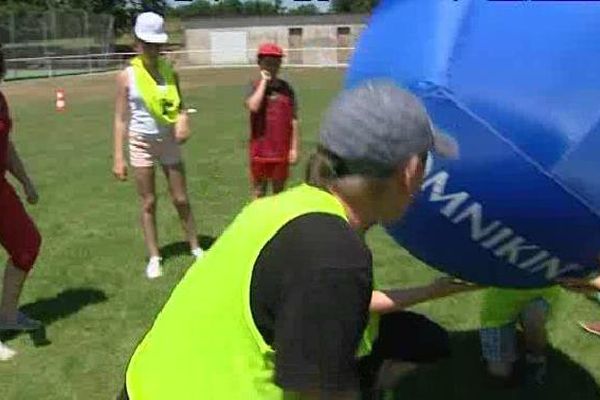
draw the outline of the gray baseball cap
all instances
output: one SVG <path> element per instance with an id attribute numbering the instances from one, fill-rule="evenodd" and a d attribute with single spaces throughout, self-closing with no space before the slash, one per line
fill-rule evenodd
<path id="1" fill-rule="evenodd" d="M 321 125 L 319 149 L 327 154 L 336 161 L 336 172 L 338 176 L 347 175 L 365 175 L 377 177 L 391 176 L 398 165 L 413 155 L 425 156 L 430 152 L 448 158 L 458 158 L 458 146 L 455 140 L 435 129 L 424 107 L 417 97 L 388 80 L 370 80 L 357 87 L 343 91 L 331 105 Z"/>

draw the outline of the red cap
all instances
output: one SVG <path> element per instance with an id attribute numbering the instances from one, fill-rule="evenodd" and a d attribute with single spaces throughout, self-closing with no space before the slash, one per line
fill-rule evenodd
<path id="1" fill-rule="evenodd" d="M 277 45 L 278 44 L 272 43 L 265 43 L 260 46 L 258 52 L 258 56 L 265 56 L 282 57 L 284 56 L 282 48 Z"/>

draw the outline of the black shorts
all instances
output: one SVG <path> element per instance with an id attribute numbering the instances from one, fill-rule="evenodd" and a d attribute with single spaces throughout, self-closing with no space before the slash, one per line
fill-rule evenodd
<path id="1" fill-rule="evenodd" d="M 444 328 L 422 315 L 411 312 L 404 311 L 383 315 L 380 319 L 378 336 L 373 344 L 372 351 L 369 355 L 362 357 L 359 361 L 360 384 L 363 395 L 372 391 L 378 371 L 385 360 L 392 360 L 420 364 L 432 363 L 449 356 L 450 352 L 449 336 Z M 124 388 L 116 400 L 129 400 L 126 389 Z"/>
<path id="2" fill-rule="evenodd" d="M 450 356 L 449 335 L 444 328 L 422 315 L 412 312 L 402 311 L 384 315 L 380 319 L 378 335 L 374 343 L 370 354 L 361 358 L 359 364 L 360 386 L 363 393 L 370 392 L 373 388 L 378 371 L 385 360 L 391 360 L 417 364 L 429 364 Z"/>

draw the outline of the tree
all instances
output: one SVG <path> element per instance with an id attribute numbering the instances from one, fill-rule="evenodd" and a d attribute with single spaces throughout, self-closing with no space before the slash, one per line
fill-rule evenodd
<path id="1" fill-rule="evenodd" d="M 320 9 L 319 11 L 318 7 L 313 4 L 305 4 L 307 5 L 302 5 L 298 7 L 291 9 L 287 10 L 287 14 L 294 15 L 313 15 L 320 14 Z"/>
<path id="2" fill-rule="evenodd" d="M 192 3 L 169 10 L 169 14 L 183 18 L 187 18 L 199 16 L 245 15 L 275 15 L 283 12 L 282 4 L 280 0 L 247 0 L 243 1 L 239 0 L 219 0 L 219 3 L 212 0 L 196 0 Z"/>
<path id="3" fill-rule="evenodd" d="M 62 10 L 83 10 L 90 13 L 105 14 L 112 14 L 115 20 L 115 29 L 118 34 L 130 29 L 133 16 L 143 10 L 155 10 L 164 13 L 167 8 L 166 0 L 0 0 L 0 13 L 5 12 L 30 13 L 37 11 L 41 12 L 50 9 L 61 11 Z"/>
<path id="4" fill-rule="evenodd" d="M 241 0 L 222 0 L 212 6 L 214 14 L 221 15 L 239 15 L 243 13 L 244 6 Z"/>
<path id="5" fill-rule="evenodd" d="M 332 0 L 331 8 L 333 12 L 340 13 L 369 13 L 379 2 L 379 0 Z"/>
<path id="6" fill-rule="evenodd" d="M 142 12 L 151 11 L 162 14 L 164 15 L 168 8 L 167 0 L 129 0 L 128 2 L 132 10 L 137 13 Z"/>
<path id="7" fill-rule="evenodd" d="M 28 1 L 18 0 L 0 0 L 0 13 L 7 12 L 37 11 L 42 11 L 47 8 L 46 4 L 46 0 L 32 0 Z"/>
<path id="8" fill-rule="evenodd" d="M 84 10 L 90 13 L 105 14 L 110 14 L 114 16 L 115 20 L 115 30 L 119 33 L 130 29 L 133 17 L 137 14 L 144 11 L 154 11 L 163 15 L 169 10 L 167 0 L 0 0 L 0 12 L 9 11 L 25 12 L 38 11 L 45 11 L 49 9 L 60 10 L 74 10 L 72 9 Z"/>
<path id="9" fill-rule="evenodd" d="M 177 16 L 183 18 L 187 18 L 197 16 L 209 16 L 213 14 L 212 5 L 209 1 L 205 0 L 197 0 L 190 4 L 171 9 L 170 12 L 172 15 Z"/>
<path id="10" fill-rule="evenodd" d="M 245 15 L 274 15 L 279 13 L 278 5 L 273 3 L 257 0 L 251 1 L 245 1 L 242 5 L 242 13 Z"/>

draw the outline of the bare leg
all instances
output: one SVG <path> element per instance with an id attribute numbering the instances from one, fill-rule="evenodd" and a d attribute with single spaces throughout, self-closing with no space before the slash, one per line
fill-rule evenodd
<path id="1" fill-rule="evenodd" d="M 409 362 L 396 361 L 392 360 L 385 360 L 382 365 L 378 373 L 376 387 L 381 390 L 392 390 L 396 388 L 401 377 L 417 369 L 417 364 Z"/>
<path id="2" fill-rule="evenodd" d="M 267 181 L 258 181 L 253 184 L 253 198 L 256 199 L 260 198 L 265 196 L 267 191 Z"/>
<path id="3" fill-rule="evenodd" d="M 187 188 L 185 174 L 184 164 L 180 163 L 175 165 L 163 166 L 163 170 L 167 178 L 171 195 L 172 201 L 178 213 L 180 219 L 188 242 L 189 242 L 191 250 L 199 248 L 196 226 L 192 210 L 191 209 L 187 192 Z"/>
<path id="4" fill-rule="evenodd" d="M 546 311 L 536 303 L 532 303 L 522 312 L 522 322 L 524 334 L 526 350 L 531 354 L 537 356 L 544 356 L 547 344 L 546 321 Z"/>
<path id="5" fill-rule="evenodd" d="M 272 181 L 272 186 L 273 194 L 276 194 L 282 192 L 285 188 L 285 181 Z"/>
<path id="6" fill-rule="evenodd" d="M 155 183 L 154 167 L 135 167 L 134 171 L 137 191 L 141 202 L 141 223 L 147 250 L 150 257 L 159 257 L 159 253 L 156 224 L 156 206 Z"/>
<path id="7" fill-rule="evenodd" d="M 0 306 L 0 330 L 10 330 L 31 331 L 36 330 L 42 326 L 41 322 L 30 318 L 18 310 L 19 299 L 23 288 L 24 283 L 27 277 L 27 272 L 15 267 L 13 263 L 9 260 L 5 268 L 3 285 L 2 300 Z"/>
<path id="8" fill-rule="evenodd" d="M 547 346 L 546 317 L 547 307 L 540 301 L 534 301 L 526 307 L 521 316 L 525 339 L 526 353 L 527 381 L 536 385 L 543 385 L 546 379 L 547 363 L 545 351 Z"/>
<path id="9" fill-rule="evenodd" d="M 4 273 L 3 289 L 2 294 L 2 300 L 0 306 L 0 320 L 13 323 L 17 321 L 17 317 L 19 300 L 27 274 L 26 272 L 15 267 L 10 260 L 7 263 Z"/>
<path id="10" fill-rule="evenodd" d="M 513 362 L 489 361 L 488 360 L 487 365 L 488 373 L 492 376 L 497 378 L 508 379 L 512 376 L 513 372 Z"/>

